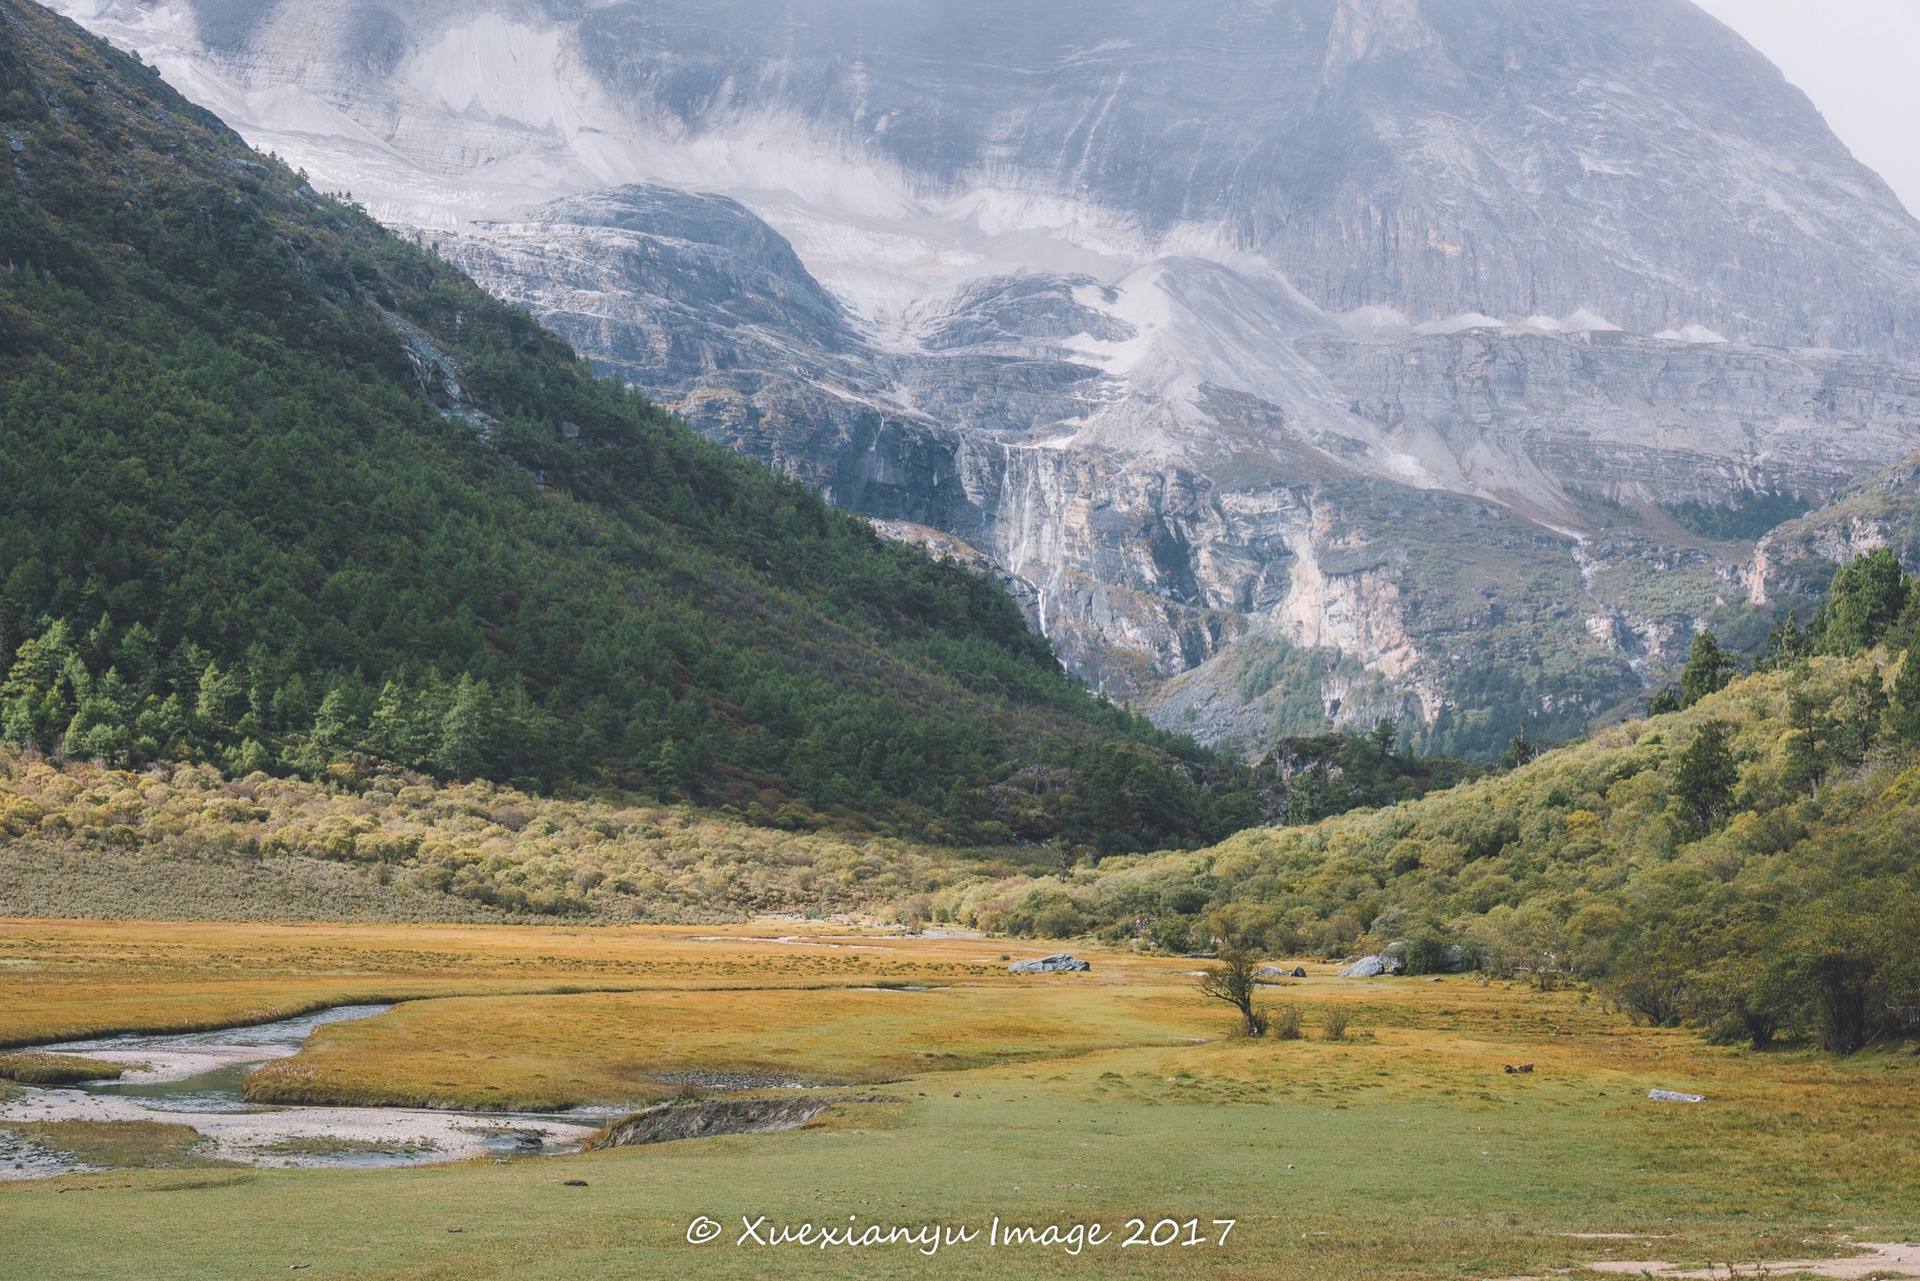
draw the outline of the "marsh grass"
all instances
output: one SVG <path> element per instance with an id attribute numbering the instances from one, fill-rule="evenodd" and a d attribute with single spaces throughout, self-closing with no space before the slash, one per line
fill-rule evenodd
<path id="1" fill-rule="evenodd" d="M 270 1021 L 344 1004 L 465 996 L 600 992 L 649 988 L 935 986 L 960 980 L 1014 983 L 1001 966 L 982 959 L 973 941 L 904 940 L 896 934 L 827 922 L 779 922 L 778 932 L 801 940 L 787 945 L 766 937 L 766 926 L 633 926 L 556 930 L 531 927 L 430 924 L 287 925 L 141 921 L 103 923 L 0 920 L 0 1046 L 24 1046 L 117 1032 L 188 1032 Z M 886 999 L 910 1002 L 922 994 L 894 990 Z"/>
<path id="2" fill-rule="evenodd" d="M 87 1165 L 115 1169 L 171 1169 L 229 1167 L 235 1163 L 210 1156 L 215 1143 L 188 1125 L 147 1120 L 132 1120 L 101 1122 L 67 1120 L 46 1122 L 16 1123 L 6 1125 L 42 1149 L 64 1153 Z"/>
<path id="3" fill-rule="evenodd" d="M 1329 1041 L 1339 1041 L 1346 1038 L 1350 1024 L 1350 1016 L 1347 1010 L 1338 1005 L 1330 1005 L 1322 1013 L 1321 1026 L 1324 1038 Z"/>
<path id="4" fill-rule="evenodd" d="M 797 990 L 784 987 L 705 992 L 641 991 L 541 997 L 487 997 L 411 1002 L 375 1018 L 323 1026 L 297 1055 L 268 1063 L 245 1078 L 245 1097 L 255 1103 L 473 1107 L 541 1111 L 585 1104 L 643 1103 L 684 1096 L 690 1079 L 801 1080 L 820 1086 L 874 1084 L 935 1070 L 964 1071 L 1013 1062 L 1071 1057 L 1117 1046 L 1170 1043 L 1189 1030 L 1186 1012 L 1113 1008 L 1095 992 L 1024 997 L 997 984 L 912 991 L 842 987 Z"/>
<path id="5" fill-rule="evenodd" d="M 120 1078 L 125 1070 L 122 1065 L 102 1060 L 72 1055 L 26 1051 L 0 1054 L 0 1077 L 23 1085 L 46 1086 L 71 1085 L 93 1080 L 112 1080 Z"/>
<path id="6" fill-rule="evenodd" d="M 439 1144 L 433 1139 L 424 1137 L 402 1141 L 361 1139 L 318 1135 L 290 1137 L 260 1146 L 258 1150 L 265 1154 L 291 1156 L 319 1156 L 376 1155 L 411 1156 L 439 1150 Z"/>
<path id="7" fill-rule="evenodd" d="M 295 1263 L 352 1276 L 822 1278 L 847 1275 L 847 1261 L 817 1252 L 694 1252 L 684 1235 L 695 1214 L 766 1213 L 796 1222 L 825 1213 L 979 1223 L 994 1212 L 1037 1222 L 1167 1216 L 1240 1219 L 1231 1249 L 1056 1259 L 996 1251 L 865 1257 L 862 1275 L 979 1281 L 1054 1276 L 1305 1279 L 1546 1275 L 1603 1258 L 1605 1243 L 1567 1238 L 1573 1232 L 1658 1232 L 1661 1257 L 1690 1261 L 1805 1257 L 1840 1238 L 1913 1240 L 1920 1222 L 1920 1061 L 1891 1047 L 1839 1062 L 1805 1051 L 1746 1053 L 1706 1045 L 1685 1031 L 1640 1027 L 1573 992 L 1387 979 L 1353 985 L 1318 966 L 1281 1005 L 1313 1023 L 1336 1001 L 1368 1030 L 1338 1041 L 1225 1038 L 1219 1006 L 1194 992 L 1187 962 L 1088 949 L 1095 970 L 1070 982 L 1026 983 L 1007 976 L 997 940 L 890 937 L 835 925 L 785 922 L 721 930 L 0 924 L 0 1022 L 25 995 L 46 1019 L 200 999 L 213 977 L 265 967 L 281 998 L 338 991 L 342 977 L 472 984 L 652 984 L 633 992 L 525 993 L 427 1001 L 363 1023 L 352 1042 L 317 1036 L 296 1059 L 345 1081 L 379 1069 L 470 1098 L 487 1086 L 644 1076 L 663 1057 L 708 1070 L 737 1060 L 747 1044 L 788 1066 L 814 1061 L 842 1075 L 885 1074 L 895 1104 L 834 1110 L 826 1124 L 785 1134 L 716 1138 L 552 1160 L 390 1172 L 133 1172 L 0 1185 L 9 1276 L 92 1276 L 106 1257 L 125 1275 L 278 1275 Z M 1677 1110 L 1645 1100 L 1651 1085 L 1709 1094 L 1710 1105 Z M 854 991 L 877 980 L 934 977 L 938 992 Z M 148 1194 L 199 1179 L 191 1197 Z M 1535 1074 L 1506 1076 L 1503 1063 L 1534 1061 Z M 52 1004 L 46 988 L 91 998 Z"/>

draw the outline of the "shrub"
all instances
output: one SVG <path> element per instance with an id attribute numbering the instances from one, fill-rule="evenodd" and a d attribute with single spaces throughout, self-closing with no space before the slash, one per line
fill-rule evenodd
<path id="1" fill-rule="evenodd" d="M 1150 938 L 1159 947 L 1169 952 L 1186 953 L 1192 945 L 1192 921 L 1188 918 L 1176 915 L 1162 917 L 1155 921 L 1150 931 Z"/>
<path id="2" fill-rule="evenodd" d="M 1419 934 L 1407 940 L 1402 955 L 1407 975 L 1423 975 L 1449 972 L 1452 967 L 1451 961 L 1458 952 L 1450 953 L 1447 942 L 1430 934 Z"/>
<path id="3" fill-rule="evenodd" d="M 1281 1005 L 1271 1016 L 1270 1027 L 1273 1035 L 1279 1040 L 1297 1040 L 1302 1038 L 1301 1019 L 1298 1007 L 1291 1004 Z"/>
<path id="4" fill-rule="evenodd" d="M 1086 927 L 1086 919 L 1069 904 L 1055 902 L 1037 913 L 1033 919 L 1032 929 L 1035 936 L 1053 939 L 1069 938 L 1082 933 Z"/>
<path id="5" fill-rule="evenodd" d="M 1326 1040 L 1335 1041 L 1344 1039 L 1349 1027 L 1349 1016 L 1345 1010 L 1337 1006 L 1330 1006 L 1324 1012 L 1322 1020 L 1322 1030 Z"/>

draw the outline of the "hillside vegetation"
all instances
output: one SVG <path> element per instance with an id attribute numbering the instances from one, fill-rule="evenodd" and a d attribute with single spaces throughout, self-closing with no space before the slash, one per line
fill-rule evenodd
<path id="1" fill-rule="evenodd" d="M 1247 831 L 1202 854 L 1089 862 L 1059 883 L 1006 882 L 958 887 L 934 898 L 934 916 L 1021 933 L 1066 936 L 1092 930 L 1177 948 L 1227 943 L 1279 955 L 1372 953 L 1399 942 L 1414 973 L 1462 958 L 1496 974 L 1524 976 L 1543 988 L 1588 981 L 1652 1024 L 1694 1023 L 1718 1038 L 1766 1046 L 1779 1037 L 1804 1037 L 1841 1052 L 1920 1026 L 1920 594 L 1884 550 L 1842 568 L 1828 604 L 1805 630 L 1789 620 L 1747 676 L 1703 634 L 1669 712 L 1621 725 L 1513 771 L 1397 805 L 1302 826 Z"/>
<path id="2" fill-rule="evenodd" d="M 208 765 L 130 772 L 72 763 L 62 767 L 0 751 L 0 915 L 204 919 L 671 921 L 729 919 L 751 912 L 831 913 L 863 910 L 925 920 L 932 890 L 1015 875 L 1018 864 L 860 832 L 795 833 L 725 819 L 696 808 L 545 797 L 482 781 L 440 783 L 421 775 L 378 776 L 353 787 L 259 774 L 231 781 Z M 1058 866 L 1051 849 L 1026 851 L 1045 866 Z"/>
<path id="3" fill-rule="evenodd" d="M 629 391 L 593 375 L 565 344 L 425 250 L 392 237 L 350 203 L 324 196 L 166 87 L 152 71 L 30 2 L 0 1 L 0 427 L 0 740 L 54 757 L 136 769 L 212 764 L 230 777 L 418 772 L 546 791 L 613 786 L 797 830 L 832 824 L 962 844 L 1057 840 L 1113 852 L 1213 841 L 1258 817 L 1245 772 L 1086 694 L 1000 591 L 978 574 L 882 539 L 801 487 L 694 434 Z"/>

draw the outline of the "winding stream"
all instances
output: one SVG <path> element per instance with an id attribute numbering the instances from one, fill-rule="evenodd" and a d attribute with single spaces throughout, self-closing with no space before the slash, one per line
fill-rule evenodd
<path id="1" fill-rule="evenodd" d="M 123 1064 L 127 1068 L 120 1080 L 91 1082 L 70 1088 L 28 1088 L 0 1105 L 0 1127 L 9 1122 L 156 1120 L 190 1125 L 211 1140 L 201 1155 L 255 1166 L 365 1168 L 415 1165 L 490 1156 L 501 1159 L 571 1152 L 608 1118 L 628 1110 L 583 1108 L 555 1114 L 468 1112 L 400 1108 L 254 1105 L 242 1098 L 242 1078 L 264 1062 L 293 1055 L 319 1025 L 377 1016 L 390 1005 L 354 1005 L 274 1022 L 210 1032 L 116 1036 L 33 1047 L 48 1052 L 76 1054 Z M 0 1130 L 0 1179 L 32 1178 L 89 1169 L 69 1156 L 24 1143 Z"/>

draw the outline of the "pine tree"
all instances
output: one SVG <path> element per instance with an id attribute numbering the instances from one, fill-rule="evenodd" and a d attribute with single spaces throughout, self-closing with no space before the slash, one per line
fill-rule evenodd
<path id="1" fill-rule="evenodd" d="M 1909 586 L 1899 563 L 1890 548 L 1880 548 L 1850 561 L 1835 574 L 1827 607 L 1822 647 L 1831 654 L 1850 655 L 1874 647 L 1899 618 L 1906 604 Z"/>
<path id="2" fill-rule="evenodd" d="M 1382 761 L 1390 760 L 1398 735 L 1398 724 L 1396 718 L 1384 717 L 1374 725 L 1371 735 L 1371 740 Z"/>
<path id="3" fill-rule="evenodd" d="M 201 724 L 207 732 L 216 737 L 223 736 L 233 731 L 245 705 L 245 694 L 231 672 L 223 672 L 216 663 L 209 662 L 201 674 L 195 711 Z"/>
<path id="4" fill-rule="evenodd" d="M 1694 637 L 1687 663 L 1681 675 L 1680 703 L 1682 708 L 1690 707 L 1708 695 L 1717 692 L 1728 684 L 1738 672 L 1737 660 L 1721 651 L 1712 631 L 1702 631 Z"/>
<path id="5" fill-rule="evenodd" d="M 1671 794 L 1697 834 L 1709 833 L 1730 808 L 1739 773 L 1727 741 L 1726 724 L 1717 720 L 1710 720 L 1701 725 L 1693 740 L 1676 762 Z"/>
<path id="6" fill-rule="evenodd" d="M 1916 638 L 1907 648 L 1891 691 L 1891 706 L 1887 721 L 1887 729 L 1897 741 L 1908 743 L 1920 741 L 1920 638 Z"/>
<path id="7" fill-rule="evenodd" d="M 1763 650 L 1754 658 L 1754 671 L 1771 671 L 1790 667 L 1809 653 L 1809 632 L 1799 626 L 1796 610 L 1790 610 L 1786 618 L 1779 621 L 1770 629 Z"/>
<path id="8" fill-rule="evenodd" d="M 1784 735 L 1782 746 L 1785 759 L 1782 781 L 1790 788 L 1805 788 L 1810 795 L 1816 795 L 1826 769 L 1831 749 L 1832 723 L 1824 708 L 1816 704 L 1802 686 L 1789 689 L 1787 721 L 1793 727 Z"/>
<path id="9" fill-rule="evenodd" d="M 434 763 L 443 773 L 459 778 L 470 778 L 479 774 L 484 763 L 486 744 L 485 686 L 463 674 L 456 688 L 452 704 L 443 720 Z"/>
<path id="10" fill-rule="evenodd" d="M 1880 734 L 1888 700 L 1883 682 L 1877 669 L 1850 679 L 1835 706 L 1835 750 L 1842 762 L 1850 766 L 1859 766 L 1870 753 Z"/>

